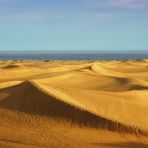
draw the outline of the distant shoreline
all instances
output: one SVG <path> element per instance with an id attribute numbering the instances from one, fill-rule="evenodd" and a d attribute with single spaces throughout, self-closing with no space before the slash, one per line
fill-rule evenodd
<path id="1" fill-rule="evenodd" d="M 22 52 L 24 51 L 18 52 L 10 52 L 6 51 L 8 52 L 0 52 L 0 60 L 65 60 L 63 61 L 68 60 L 70 61 L 75 60 L 129 60 L 129 59 L 133 60 L 144 59 L 148 59 L 148 51 L 143 52 L 137 51 L 132 52 L 130 51 L 118 52 L 112 51 L 106 52 L 108 51 L 102 52 L 104 51 L 96 52 L 56 52 L 50 52 L 52 51 L 44 52 L 43 51 L 37 52 Z"/>

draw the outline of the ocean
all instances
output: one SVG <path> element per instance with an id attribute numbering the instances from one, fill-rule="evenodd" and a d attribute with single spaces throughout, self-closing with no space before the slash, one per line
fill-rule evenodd
<path id="1" fill-rule="evenodd" d="M 148 51 L 122 51 L 124 52 L 120 51 L 118 52 L 116 51 L 102 51 L 98 52 L 0 52 L 0 60 L 123 60 L 134 59 L 132 60 L 144 59 L 148 58 Z"/>

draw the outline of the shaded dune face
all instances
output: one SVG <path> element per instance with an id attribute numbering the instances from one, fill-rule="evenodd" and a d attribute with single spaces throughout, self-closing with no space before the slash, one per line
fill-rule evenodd
<path id="1" fill-rule="evenodd" d="M 117 84 L 117 88 L 116 86 L 113 90 L 110 91 L 123 91 L 138 90 L 147 90 L 148 88 L 148 86 L 143 86 L 145 85 L 141 84 L 137 81 L 133 79 L 129 78 L 125 78 L 111 77 L 111 78 L 115 80 Z"/>
<path id="2" fill-rule="evenodd" d="M 139 90 L 146 90 L 148 89 L 148 85 L 146 85 L 142 83 L 138 80 L 133 77 L 131 76 L 133 75 L 124 75 L 123 71 L 126 71 L 127 74 L 135 73 L 147 72 L 148 70 L 146 67 L 147 65 L 148 64 L 144 65 L 144 67 L 139 64 L 140 65 L 134 65 L 130 63 L 125 64 L 125 62 L 120 62 L 122 63 L 118 65 L 117 63 L 107 64 L 106 65 L 108 66 L 103 66 L 103 64 L 96 64 L 96 63 L 91 65 L 88 69 L 96 73 L 96 74 L 100 74 L 109 80 L 106 81 L 108 82 L 105 88 L 101 88 L 101 90 L 112 91 L 122 91 Z M 110 86 L 110 85 L 115 87 L 108 88 L 106 87 Z M 109 79 L 113 81 L 110 83 Z M 127 68 L 128 67 L 130 68 Z M 141 70 L 138 70 L 139 69 Z"/>
<path id="3" fill-rule="evenodd" d="M 92 90 L 105 91 L 116 92 L 136 90 L 146 90 L 148 89 L 148 85 L 143 84 L 142 82 L 132 78 L 121 77 L 115 76 L 110 76 L 102 75 L 98 74 L 98 75 L 91 73 L 92 74 L 88 73 L 79 72 L 73 71 L 75 72 L 70 72 L 67 74 L 60 76 L 56 76 L 52 78 L 51 78 L 49 83 L 53 85 L 63 86 L 77 88 L 87 89 Z"/>
<path id="4" fill-rule="evenodd" d="M 139 134 L 143 132 L 135 128 L 129 127 L 126 126 L 119 123 L 115 122 L 109 120 L 95 115 L 87 111 L 83 110 L 59 100 L 53 96 L 45 93 L 31 83 L 32 82 L 26 81 L 22 83 L 11 87 L 5 88 L 0 90 L 0 107 L 2 108 L 6 108 L 10 110 L 12 110 L 16 112 L 22 112 L 27 113 L 33 115 L 37 115 L 55 118 L 62 119 L 69 121 L 71 121 L 77 124 L 89 127 L 96 127 L 106 129 L 113 131 Z"/>
<path id="5" fill-rule="evenodd" d="M 3 69 L 9 69 L 18 68 L 19 66 L 14 64 L 10 64 L 5 66 L 4 65 Z"/>

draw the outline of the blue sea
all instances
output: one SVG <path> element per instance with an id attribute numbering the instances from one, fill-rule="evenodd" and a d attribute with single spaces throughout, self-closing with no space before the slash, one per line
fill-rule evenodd
<path id="1" fill-rule="evenodd" d="M 2 52 L 1 50 L 0 55 L 0 60 L 124 60 L 133 59 L 137 60 L 140 59 L 144 59 L 148 58 L 148 51 L 113 51 L 109 51 L 91 52 Z"/>

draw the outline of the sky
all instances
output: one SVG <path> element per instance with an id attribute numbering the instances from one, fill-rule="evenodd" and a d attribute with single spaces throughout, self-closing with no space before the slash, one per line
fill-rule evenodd
<path id="1" fill-rule="evenodd" d="M 81 51 L 85 50 L 89 51 L 110 50 L 148 50 L 148 0 L 0 0 L 0 50 L 3 51 L 60 51 Z"/>

